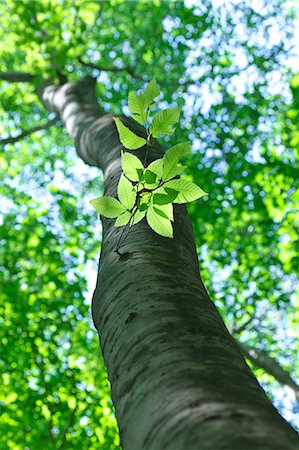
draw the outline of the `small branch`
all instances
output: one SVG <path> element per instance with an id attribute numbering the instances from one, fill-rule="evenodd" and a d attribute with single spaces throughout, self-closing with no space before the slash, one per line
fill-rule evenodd
<path id="1" fill-rule="evenodd" d="M 271 375 L 280 383 L 284 385 L 288 386 L 294 390 L 297 401 L 299 405 L 299 387 L 295 381 L 291 377 L 289 373 L 284 369 L 282 367 L 276 359 L 272 357 L 264 350 L 258 349 L 236 339 L 235 339 L 243 354 L 247 358 L 255 365 L 260 368 L 264 369 L 267 373 Z M 234 336 L 243 332 L 252 322 L 256 318 L 254 313 L 248 320 L 243 323 L 240 327 L 236 328 L 233 327 L 231 332 Z"/>
<path id="2" fill-rule="evenodd" d="M 70 414 L 68 422 L 64 430 L 60 446 L 59 445 L 59 450 L 63 449 L 65 445 L 67 436 L 67 434 L 71 426 L 73 426 L 75 417 L 76 409 L 77 411 L 77 406 L 72 410 Z"/>
<path id="3" fill-rule="evenodd" d="M 27 130 L 24 130 L 16 136 L 14 137 L 9 137 L 5 139 L 1 139 L 0 142 L 1 145 L 11 144 L 16 142 L 24 138 L 25 137 L 34 133 L 41 130 L 45 130 L 49 128 L 58 122 L 60 120 L 56 117 L 43 124 L 39 125 L 38 125 Z"/>
<path id="4" fill-rule="evenodd" d="M 31 82 L 34 80 L 35 76 L 33 74 L 25 72 L 16 72 L 12 71 L 14 72 L 0 72 L 0 80 L 11 82 Z"/>
<path id="5" fill-rule="evenodd" d="M 127 228 L 130 227 L 131 218 L 128 224 L 126 224 L 121 233 L 117 244 L 115 252 L 119 255 L 122 256 L 122 252 L 121 254 L 119 251 L 121 245 L 124 241 L 128 235 L 130 229 Z M 124 239 L 122 239 L 124 234 L 128 229 L 128 231 L 126 235 L 125 235 Z"/>
<path id="6" fill-rule="evenodd" d="M 272 357 L 265 351 L 260 349 L 254 348 L 244 343 L 237 341 L 237 345 L 238 344 L 243 354 L 255 365 L 265 370 L 269 374 L 273 376 L 278 382 L 284 385 L 288 386 L 294 390 L 298 402 L 299 400 L 299 387 L 296 383 L 291 377 L 289 373 L 282 367 L 276 359 Z"/>
<path id="7" fill-rule="evenodd" d="M 235 335 L 235 334 L 239 334 L 245 330 L 251 323 L 256 317 L 255 318 L 255 314 L 253 314 L 250 318 L 241 325 L 238 327 L 233 326 L 231 330 L 231 333 Z"/>

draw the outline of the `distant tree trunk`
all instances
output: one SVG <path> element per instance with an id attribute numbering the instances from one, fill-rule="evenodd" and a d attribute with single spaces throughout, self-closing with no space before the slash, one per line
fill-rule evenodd
<path id="1" fill-rule="evenodd" d="M 120 249 L 121 255 L 114 251 L 122 229 L 113 227 L 113 220 L 103 219 L 103 238 L 98 277 L 92 308 L 94 322 L 100 337 L 101 345 L 112 388 L 112 395 L 124 450 L 155 449 L 236 449 L 241 450 L 298 449 L 297 434 L 277 412 L 268 400 L 246 364 L 238 346 L 230 335 L 205 289 L 200 278 L 192 228 L 184 206 L 178 204 L 175 210 L 174 240 L 164 238 L 154 233 L 144 221 L 133 227 Z M 87 164 L 100 167 L 104 171 L 106 195 L 115 195 L 120 171 L 120 143 L 112 118 L 99 108 L 95 96 L 92 78 L 56 87 L 51 85 L 44 90 L 43 101 L 48 109 L 59 114 L 76 146 L 78 154 Z M 151 151 L 153 160 L 162 154 L 162 148 L 157 143 Z M 134 152 L 142 157 L 142 152 Z"/>

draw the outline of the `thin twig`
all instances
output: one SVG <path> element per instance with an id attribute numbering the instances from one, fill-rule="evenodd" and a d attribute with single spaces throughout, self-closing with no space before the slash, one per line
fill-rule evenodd
<path id="1" fill-rule="evenodd" d="M 133 223 L 134 217 L 134 215 L 137 209 L 137 205 L 135 202 L 135 205 L 131 211 L 131 217 L 129 221 L 125 226 L 120 235 L 120 237 L 117 244 L 116 249 L 115 251 L 119 254 L 121 255 L 119 251 L 120 247 L 120 244 L 124 242 L 128 235 L 130 231 L 130 227 Z M 123 240 L 122 239 L 122 238 L 124 234 L 127 229 L 128 229 L 127 235 L 125 236 Z M 129 226 L 129 230 L 128 228 Z"/>
<path id="2" fill-rule="evenodd" d="M 121 233 L 119 239 L 117 243 L 116 249 L 115 251 L 119 254 L 120 254 L 119 252 L 120 246 L 124 233 L 128 227 L 129 226 L 129 222 L 128 224 L 126 224 Z"/>
<path id="3" fill-rule="evenodd" d="M 241 325 L 239 327 L 235 328 L 233 326 L 232 330 L 232 334 L 239 334 L 245 330 L 252 321 L 256 318 L 254 313 L 250 318 Z"/>

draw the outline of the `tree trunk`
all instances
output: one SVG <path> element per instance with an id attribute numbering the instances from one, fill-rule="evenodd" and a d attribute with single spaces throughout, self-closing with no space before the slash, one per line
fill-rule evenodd
<path id="1" fill-rule="evenodd" d="M 144 221 L 132 227 L 118 254 L 115 250 L 122 229 L 113 227 L 113 220 L 103 218 L 103 237 L 97 284 L 93 298 L 92 310 L 111 384 L 112 394 L 124 450 L 155 449 L 236 449 L 240 450 L 293 449 L 298 447 L 297 435 L 270 403 L 246 364 L 238 346 L 230 335 L 205 289 L 198 272 L 198 264 L 192 228 L 184 206 L 178 204 L 175 209 L 174 240 L 164 238 L 154 233 Z M 79 155 L 86 163 L 99 167 L 105 172 L 105 189 L 107 195 L 115 195 L 120 172 L 120 144 L 112 116 L 106 114 L 98 107 L 94 92 L 94 83 L 90 79 L 57 87 L 51 86 L 44 90 L 43 100 L 47 108 L 59 114 L 75 144 Z M 151 151 L 152 160 L 162 155 L 163 149 L 156 143 Z M 140 127 L 127 120 L 131 127 Z M 134 152 L 141 157 L 142 152 Z"/>

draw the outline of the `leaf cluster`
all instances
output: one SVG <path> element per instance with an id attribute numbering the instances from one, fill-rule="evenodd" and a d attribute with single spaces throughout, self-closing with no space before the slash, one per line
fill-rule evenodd
<path id="1" fill-rule="evenodd" d="M 180 176 L 185 167 L 179 162 L 182 156 L 190 152 L 190 142 L 179 143 L 170 148 L 163 157 L 155 160 L 146 167 L 138 157 L 125 150 L 137 150 L 145 145 L 150 146 L 154 138 L 162 134 L 172 134 L 174 130 L 173 126 L 178 122 L 180 111 L 176 108 L 168 108 L 155 114 L 147 130 L 147 139 L 140 137 L 123 124 L 119 118 L 114 118 L 119 135 L 120 140 L 124 147 L 121 157 L 122 172 L 117 189 L 118 199 L 106 196 L 90 200 L 92 204 L 98 213 L 108 218 L 116 218 L 115 226 L 135 225 L 145 217 L 149 226 L 158 234 L 165 237 L 172 238 L 173 234 L 172 222 L 174 221 L 173 208 L 174 203 L 184 203 L 193 201 L 207 195 L 200 187 L 189 181 L 181 179 Z M 142 125 L 146 124 L 150 110 L 155 106 L 154 100 L 160 93 L 157 83 L 153 79 L 142 93 L 130 92 L 128 102 L 129 109 L 133 118 Z"/>
<path id="2" fill-rule="evenodd" d="M 172 134 L 174 131 L 174 125 L 179 121 L 180 111 L 178 108 L 167 108 L 167 109 L 160 111 L 153 116 L 151 124 L 146 130 L 147 134 L 147 138 L 146 139 L 137 135 L 127 127 L 123 123 L 120 118 L 114 118 L 119 135 L 120 140 L 124 147 L 129 150 L 135 150 L 147 145 L 151 145 L 153 142 L 153 138 L 157 138 L 161 134 Z M 148 119 L 150 110 L 157 104 L 153 101 L 159 96 L 160 92 L 155 80 L 152 80 L 146 87 L 144 91 L 138 94 L 135 92 L 130 92 L 128 98 L 128 106 L 133 119 L 142 125 L 145 125 Z"/>

